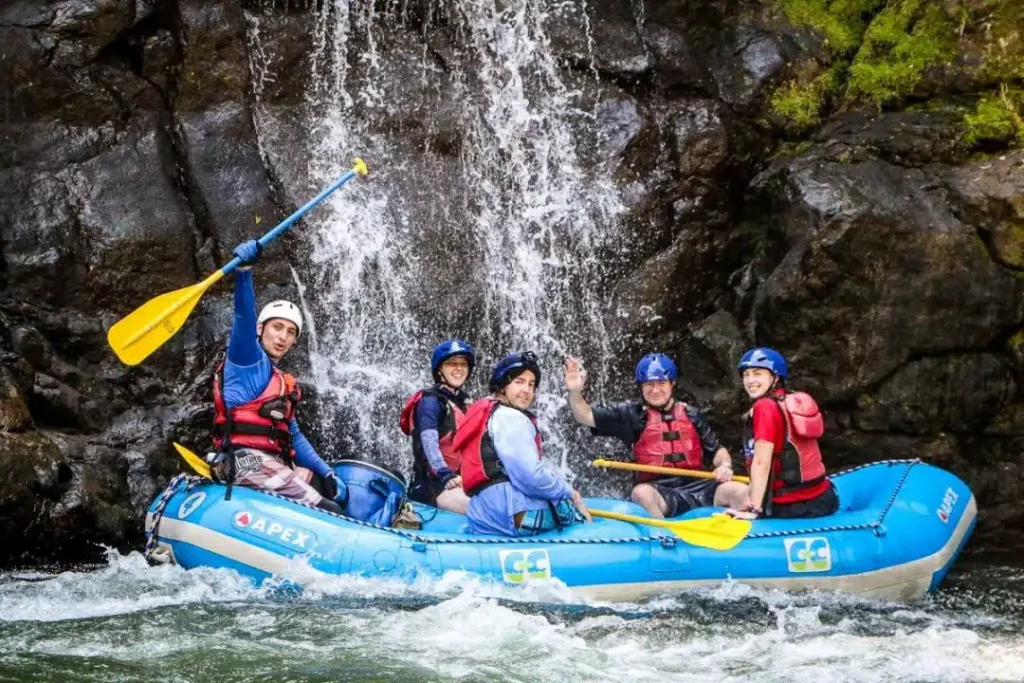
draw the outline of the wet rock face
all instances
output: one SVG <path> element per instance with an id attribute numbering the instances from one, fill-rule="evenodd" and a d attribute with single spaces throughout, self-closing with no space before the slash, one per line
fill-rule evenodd
<path id="1" fill-rule="evenodd" d="M 917 355 L 954 354 L 964 349 L 986 350 L 1020 322 L 1024 282 L 993 259 L 974 226 L 962 222 L 948 209 L 945 191 L 928 171 L 894 166 L 876 160 L 841 165 L 813 155 L 777 166 L 758 178 L 753 186 L 780 202 L 777 226 L 768 226 L 769 237 L 787 251 L 761 284 L 750 315 L 757 334 L 786 349 L 792 365 L 815 370 L 800 372 L 808 387 L 825 400 L 846 400 L 862 388 L 878 383 Z M 956 311 L 952 316 L 933 316 L 938 311 Z"/>
<path id="2" fill-rule="evenodd" d="M 739 353 L 755 343 L 775 346 L 791 359 L 792 386 L 813 391 L 828 415 L 825 449 L 831 468 L 888 457 L 921 457 L 965 476 L 981 502 L 980 544 L 1014 545 L 1024 514 L 1017 503 L 1024 441 L 1024 153 L 1003 149 L 989 159 L 967 161 L 959 119 L 941 108 L 844 111 L 797 139 L 777 140 L 762 114 L 779 85 L 806 64 L 827 64 L 821 36 L 785 24 L 765 2 L 599 0 L 558 4 L 544 20 L 544 32 L 581 116 L 578 136 L 585 167 L 616 182 L 624 207 L 621 241 L 601 252 L 613 364 L 607 368 L 609 398 L 632 398 L 631 366 L 655 347 L 674 355 L 682 370 L 680 394 L 710 409 L 720 433 L 734 446 L 743 404 L 734 367 Z M 144 507 L 180 467 L 168 445 L 174 439 L 202 447 L 211 417 L 209 383 L 230 322 L 230 295 L 207 294 L 183 331 L 139 368 L 121 366 L 105 346 L 111 323 L 157 293 L 184 286 L 226 261 L 234 244 L 285 216 L 308 197 L 307 178 L 278 178 L 278 168 L 305 168 L 318 140 L 303 126 L 314 74 L 321 94 L 334 87 L 310 49 L 317 29 L 314 3 L 219 0 L 138 0 L 23 2 L 0 6 L 0 400 L 0 530 L 0 564 L 97 558 L 101 544 L 140 547 Z M 449 329 L 465 329 L 476 315 L 487 283 L 442 271 L 438 263 L 472 263 L 472 246 L 445 239 L 461 226 L 463 160 L 469 136 L 459 116 L 459 99 L 482 87 L 465 63 L 463 5 L 414 0 L 376 18 L 371 59 L 351 60 L 348 78 L 375 81 L 390 104 L 362 103 L 366 132 L 387 140 L 395 169 L 388 182 L 405 200 L 425 283 L 412 298 L 423 316 Z M 280 297 L 292 284 L 286 265 L 294 243 L 265 256 L 258 274 L 264 293 Z M 959 88 L 953 62 L 916 89 L 935 97 Z M 276 78 L 259 70 L 255 52 L 271 55 Z M 357 28 L 353 51 L 372 48 Z M 587 482 L 604 492 L 614 487 L 608 478 Z M 995 78 L 987 71 L 969 81 L 983 85 Z M 579 453 L 595 445 L 580 432 Z"/>

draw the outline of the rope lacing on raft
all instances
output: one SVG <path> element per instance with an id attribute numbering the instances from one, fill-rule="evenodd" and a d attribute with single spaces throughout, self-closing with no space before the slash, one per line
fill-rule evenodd
<path id="1" fill-rule="evenodd" d="M 304 507 L 358 526 L 369 528 L 403 537 L 417 544 L 550 544 L 613 544 L 647 542 L 657 542 L 667 547 L 675 546 L 680 539 L 673 535 L 638 536 L 615 538 L 579 538 L 493 537 L 468 537 L 442 538 L 425 536 L 408 531 L 361 520 L 318 508 L 311 504 L 287 498 L 276 493 L 253 488 L 259 493 L 277 498 L 290 504 Z M 921 462 L 920 458 L 919 459 L 886 460 L 858 466 L 839 472 L 836 476 L 872 467 L 906 465 L 905 470 L 877 519 L 871 522 L 847 525 L 830 525 L 819 527 L 754 533 L 748 534 L 746 538 L 753 539 L 824 533 L 834 531 L 871 530 L 877 535 L 885 535 L 884 521 L 912 467 Z M 183 482 L 186 482 L 185 493 L 201 483 L 210 483 L 206 479 L 182 473 L 172 479 L 162 494 L 154 515 L 154 524 L 146 545 L 147 559 L 155 548 L 159 523 L 167 503 Z M 425 548 L 413 546 L 419 551 Z"/>

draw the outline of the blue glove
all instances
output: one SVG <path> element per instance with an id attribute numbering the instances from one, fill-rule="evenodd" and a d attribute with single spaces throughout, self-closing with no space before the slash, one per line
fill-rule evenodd
<path id="1" fill-rule="evenodd" d="M 348 493 L 347 485 L 338 479 L 335 472 L 332 471 L 324 477 L 325 491 L 325 495 L 341 505 L 347 503 Z"/>
<path id="2" fill-rule="evenodd" d="M 443 467 L 436 471 L 436 476 L 440 479 L 443 486 L 447 485 L 449 481 L 458 476 L 457 474 L 447 467 Z"/>
<path id="3" fill-rule="evenodd" d="M 231 252 L 242 260 L 242 265 L 252 265 L 258 259 L 262 249 L 262 245 L 256 240 L 250 240 L 240 244 Z"/>

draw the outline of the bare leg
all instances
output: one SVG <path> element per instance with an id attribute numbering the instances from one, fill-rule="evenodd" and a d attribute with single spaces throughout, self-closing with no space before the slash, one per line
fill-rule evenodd
<path id="1" fill-rule="evenodd" d="M 716 506 L 738 509 L 745 505 L 749 492 L 749 486 L 735 481 L 729 481 L 719 485 L 715 491 L 714 502 Z"/>
<path id="2" fill-rule="evenodd" d="M 655 487 L 648 484 L 638 484 L 633 489 L 631 495 L 632 501 L 640 505 L 649 513 L 652 518 L 659 519 L 664 519 L 668 509 L 667 503 Z"/>
<path id="3" fill-rule="evenodd" d="M 469 502 L 469 498 L 460 486 L 452 489 L 447 489 L 438 495 L 436 501 L 436 506 L 441 509 L 461 514 L 466 514 Z"/>

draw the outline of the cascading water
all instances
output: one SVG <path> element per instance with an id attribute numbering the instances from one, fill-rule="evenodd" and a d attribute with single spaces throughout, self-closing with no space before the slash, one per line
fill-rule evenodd
<path id="1" fill-rule="evenodd" d="M 433 344 L 457 335 L 475 344 L 481 363 L 472 387 L 479 396 L 492 361 L 515 349 L 532 349 L 541 356 L 544 374 L 536 408 L 544 419 L 548 454 L 566 462 L 566 419 L 550 419 L 564 402 L 559 369 L 566 354 L 578 354 L 603 365 L 609 352 L 603 321 L 601 266 L 595 254 L 615 234 L 620 202 L 611 182 L 584 167 L 579 150 L 594 129 L 556 58 L 545 31 L 546 5 L 529 0 L 460 0 L 428 7 L 427 16 L 410 16 L 405 6 L 377 14 L 371 4 L 331 0 L 317 10 L 311 80 L 306 91 L 308 169 L 291 169 L 314 185 L 327 184 L 359 153 L 371 164 L 371 180 L 336 195 L 305 231 L 313 258 L 300 279 L 311 318 L 313 379 L 321 392 L 322 428 L 345 441 L 340 452 L 360 452 L 407 466 L 408 446 L 393 425 L 403 397 L 429 382 L 427 360 Z M 424 128 L 447 126 L 449 145 L 438 151 L 446 136 L 437 133 L 417 150 L 387 131 L 415 108 L 448 117 L 443 123 L 423 121 Z M 405 27 L 410 44 L 396 47 L 407 60 L 403 83 L 384 71 L 377 58 L 378 43 L 394 35 L 396 25 Z M 254 49 L 254 73 L 265 74 L 273 57 Z M 443 58 L 430 44 L 439 25 L 447 38 Z M 419 79 L 420 89 L 409 91 L 410 74 Z"/>

